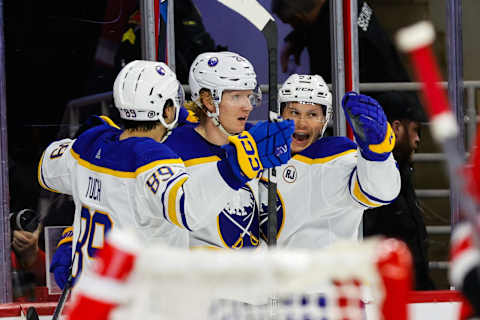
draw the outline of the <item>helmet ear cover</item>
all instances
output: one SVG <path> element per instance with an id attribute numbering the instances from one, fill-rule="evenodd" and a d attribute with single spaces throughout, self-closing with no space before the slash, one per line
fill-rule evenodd
<path id="1" fill-rule="evenodd" d="M 126 121 L 139 122 L 153 122 L 160 121 L 162 125 L 168 129 L 175 127 L 177 121 L 180 108 L 184 102 L 184 93 L 183 88 L 178 81 L 174 72 L 170 70 L 166 64 L 159 62 L 137 60 L 129 63 L 121 70 L 116 79 L 114 85 L 114 96 L 115 106 L 119 109 L 120 117 Z M 176 109 L 174 120 L 170 123 L 166 122 L 164 116 L 164 110 L 169 100 Z"/>

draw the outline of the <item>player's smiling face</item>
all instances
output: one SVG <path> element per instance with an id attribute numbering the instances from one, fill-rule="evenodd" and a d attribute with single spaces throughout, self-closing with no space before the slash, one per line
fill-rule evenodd
<path id="1" fill-rule="evenodd" d="M 250 99 L 252 94 L 252 90 L 229 90 L 223 92 L 221 101 L 219 105 L 219 121 L 228 133 L 235 134 L 239 133 L 244 130 L 250 113 L 253 109 Z"/>
<path id="2" fill-rule="evenodd" d="M 321 106 L 314 104 L 306 104 L 295 102 L 290 102 L 285 107 L 282 113 L 282 117 L 285 119 L 292 119 L 295 123 L 295 131 L 292 138 L 291 149 L 293 154 L 300 152 L 308 147 L 317 140 L 320 136 L 325 123 L 325 117 Z"/>

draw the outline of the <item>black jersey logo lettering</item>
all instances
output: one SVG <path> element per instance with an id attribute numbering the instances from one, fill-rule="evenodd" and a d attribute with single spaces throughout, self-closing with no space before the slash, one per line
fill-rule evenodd
<path id="1" fill-rule="evenodd" d="M 295 166 L 290 165 L 286 167 L 283 172 L 283 179 L 288 183 L 293 183 L 296 181 L 297 177 L 297 171 L 295 167 Z"/>

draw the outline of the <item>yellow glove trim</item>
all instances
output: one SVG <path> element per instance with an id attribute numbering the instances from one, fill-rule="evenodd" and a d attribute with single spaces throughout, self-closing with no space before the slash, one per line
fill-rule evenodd
<path id="1" fill-rule="evenodd" d="M 387 122 L 387 131 L 385 137 L 385 139 L 381 142 L 382 143 L 369 145 L 369 149 L 373 152 L 378 153 L 384 153 L 391 152 L 393 149 L 395 145 L 396 138 L 392 128 L 391 129 L 390 123 Z"/>
<path id="2" fill-rule="evenodd" d="M 228 140 L 235 146 L 237 153 L 237 160 L 241 170 L 250 180 L 258 176 L 264 168 L 260 161 L 258 154 L 257 146 L 255 141 L 248 131 L 244 131 L 239 134 L 235 136 L 228 137 Z"/>
<path id="3" fill-rule="evenodd" d="M 57 248 L 63 244 L 65 243 L 72 242 L 73 242 L 73 227 L 66 227 L 62 233 L 61 239 L 57 244 Z"/>

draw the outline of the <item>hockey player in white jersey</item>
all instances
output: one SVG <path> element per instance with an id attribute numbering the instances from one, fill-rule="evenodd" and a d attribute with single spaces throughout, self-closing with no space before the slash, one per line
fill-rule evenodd
<path id="1" fill-rule="evenodd" d="M 400 188 L 400 176 L 391 152 L 395 144 L 395 137 L 380 105 L 370 97 L 352 92 L 345 94 L 342 103 L 345 115 L 353 129 L 357 144 L 345 137 L 322 137 L 327 125 L 333 114 L 331 93 L 323 79 L 317 75 L 300 75 L 294 74 L 289 77 L 280 89 L 279 98 L 283 118 L 295 120 L 295 130 L 292 141 L 292 158 L 284 165 L 277 169 L 277 214 L 278 220 L 277 245 L 298 248 L 322 248 L 340 239 L 358 239 L 361 235 L 360 229 L 363 211 L 367 208 L 380 206 L 395 200 Z M 262 204 L 262 230 L 266 235 L 267 182 L 263 178 L 260 193 Z"/>
<path id="2" fill-rule="evenodd" d="M 259 176 L 263 167 L 260 159 L 271 157 L 272 153 L 265 148 L 258 151 L 255 139 L 259 142 L 259 147 L 270 138 L 267 130 L 244 132 L 231 138 L 231 144 L 225 147 L 231 156 L 218 161 L 218 170 L 216 165 L 192 176 L 187 173 L 182 159 L 162 142 L 176 124 L 184 96 L 182 88 L 175 75 L 163 62 L 133 61 L 122 69 L 114 84 L 114 100 L 126 129 L 121 131 L 109 118 L 103 118 L 103 123 L 84 132 L 74 140 L 69 139 L 53 142 L 45 151 L 39 164 L 39 182 L 45 189 L 72 195 L 76 206 L 74 223 L 72 275 L 75 279 L 95 255 L 96 250 L 103 247 L 105 235 L 112 228 L 133 228 L 142 240 L 161 242 L 174 246 L 187 247 L 188 236 L 186 230 L 197 230 L 216 217 L 216 213 L 223 209 L 230 198 L 232 180 L 240 186 L 249 180 Z M 210 194 L 199 197 L 206 180 Z M 209 215 L 197 208 L 205 208 Z M 265 130 L 269 124 L 261 124 Z"/>
<path id="3" fill-rule="evenodd" d="M 230 149 L 221 146 L 227 144 L 234 136 L 247 128 L 250 132 L 261 129 L 258 124 L 250 130 L 246 120 L 260 96 L 254 69 L 248 60 L 235 53 L 229 52 L 207 52 L 199 55 L 193 62 L 190 70 L 189 81 L 193 102 L 188 106 L 200 120 L 199 125 L 183 126 L 176 129 L 165 142 L 184 160 L 188 173 L 193 176 L 200 175 L 216 166 L 218 161 L 229 157 Z M 190 244 L 192 248 L 205 247 L 238 249 L 259 246 L 259 219 L 258 180 L 253 180 L 243 185 L 234 180 L 226 180 L 231 188 L 237 190 L 231 192 L 228 204 L 215 212 L 215 217 L 204 227 L 190 234 Z M 293 121 L 285 121 L 270 124 L 271 135 L 278 131 L 277 139 L 272 146 L 276 155 L 262 162 L 271 161 L 270 166 L 279 165 L 286 162 L 290 156 L 289 143 L 293 129 Z M 210 194 L 215 191 L 211 189 L 209 180 L 205 180 L 205 187 L 199 190 L 198 196 L 206 201 Z M 197 209 L 206 217 L 212 214 L 209 207 L 201 206 Z M 257 142 L 258 148 L 263 149 L 269 146 Z M 222 172 L 226 169 L 219 163 L 218 168 Z M 279 148 L 282 145 L 288 146 L 288 150 Z"/>

